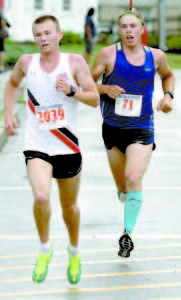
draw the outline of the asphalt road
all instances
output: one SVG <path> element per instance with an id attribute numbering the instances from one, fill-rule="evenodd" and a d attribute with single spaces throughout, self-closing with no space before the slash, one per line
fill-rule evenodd
<path id="1" fill-rule="evenodd" d="M 61 212 L 58 200 L 58 195 L 55 181 L 52 182 L 51 204 L 52 202 L 51 238 L 54 248 L 54 254 L 46 281 L 38 286 L 31 281 L 31 275 L 39 248 L 39 244 L 32 213 L 32 193 L 27 179 L 24 159 L 21 153 L 23 146 L 23 137 L 25 121 L 25 108 L 20 111 L 21 126 L 17 137 L 9 138 L 0 155 L 0 164 L 1 168 L 0 179 L 0 299 L 43 299 L 86 300 L 97 299 L 112 300 L 122 299 L 126 300 L 167 299 L 181 299 L 181 207 L 180 203 L 181 195 L 181 123 L 180 119 L 181 111 L 180 97 L 181 87 L 181 71 L 175 71 L 176 79 L 176 97 L 174 103 L 174 111 L 170 114 L 164 115 L 155 111 L 156 140 L 157 148 L 153 155 L 147 172 L 144 179 L 144 203 L 134 233 L 135 249 L 131 257 L 125 260 L 117 256 L 118 246 L 118 240 L 123 228 L 123 206 L 116 197 L 116 191 L 107 160 L 101 136 L 101 118 L 99 108 L 95 109 L 80 104 L 78 125 L 79 129 L 82 152 L 84 159 L 82 181 L 79 197 L 79 203 L 81 210 L 80 244 L 82 263 L 82 277 L 79 285 L 73 286 L 68 283 L 66 277 L 66 270 L 68 261 L 67 250 L 68 239 L 65 227 L 61 217 Z M 157 77 L 154 99 L 154 109 L 161 94 L 161 89 Z"/>

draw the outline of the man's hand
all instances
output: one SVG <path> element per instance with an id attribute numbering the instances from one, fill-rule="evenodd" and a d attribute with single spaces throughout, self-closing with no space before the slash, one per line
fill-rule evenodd
<path id="1" fill-rule="evenodd" d="M 157 107 L 157 111 L 161 111 L 165 113 L 168 113 L 172 111 L 173 109 L 170 96 L 169 95 L 165 95 L 165 97 L 158 103 Z"/>
<path id="2" fill-rule="evenodd" d="M 62 76 L 58 76 L 56 82 L 56 89 L 59 91 L 64 93 L 65 94 L 69 94 L 71 91 L 71 87 L 68 83 L 66 78 Z"/>
<path id="3" fill-rule="evenodd" d="M 6 113 L 5 114 L 4 120 L 5 122 L 5 129 L 7 134 L 11 136 L 17 135 L 17 130 L 16 132 L 15 128 L 19 128 L 19 126 L 17 122 L 17 121 L 12 114 Z"/>
<path id="4" fill-rule="evenodd" d="M 108 86 L 107 84 L 105 87 L 105 93 L 111 98 L 115 99 L 121 95 L 122 94 L 126 93 L 124 89 L 116 85 Z"/>

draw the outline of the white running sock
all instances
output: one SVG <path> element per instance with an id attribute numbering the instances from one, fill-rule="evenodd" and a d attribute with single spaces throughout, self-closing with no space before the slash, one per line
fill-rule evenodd
<path id="1" fill-rule="evenodd" d="M 79 250 L 78 246 L 74 246 L 70 244 L 69 247 L 70 251 L 72 255 L 73 256 L 77 256 L 79 252 Z"/>
<path id="2" fill-rule="evenodd" d="M 46 242 L 48 243 L 41 243 L 41 250 L 44 254 L 48 254 L 49 253 L 51 249 L 50 244 L 50 242 Z"/>

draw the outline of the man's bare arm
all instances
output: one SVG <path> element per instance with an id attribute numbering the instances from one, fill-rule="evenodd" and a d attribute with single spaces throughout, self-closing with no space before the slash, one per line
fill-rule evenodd
<path id="1" fill-rule="evenodd" d="M 172 71 L 169 65 L 168 66 L 167 58 L 163 51 L 155 49 L 154 51 L 155 51 L 154 55 L 155 61 L 157 67 L 157 71 L 161 79 L 162 83 L 163 92 L 169 91 L 172 92 L 174 91 L 174 76 Z M 158 104 L 157 109 L 160 110 L 165 113 L 172 111 L 172 105 L 171 101 L 172 99 L 169 94 L 165 94 L 163 98 Z"/>
<path id="2" fill-rule="evenodd" d="M 4 31 L 6 28 L 6 23 L 4 19 L 2 19 L 1 22 L 1 26 Z"/>
<path id="3" fill-rule="evenodd" d="M 99 103 L 99 95 L 94 82 L 91 76 L 88 66 L 85 61 L 83 57 L 79 55 L 72 54 L 71 56 L 70 54 L 70 63 L 72 72 L 75 79 L 80 89 L 77 89 L 76 94 L 75 92 L 74 98 L 85 104 L 96 107 Z M 71 87 L 65 79 L 59 77 L 57 80 L 56 85 L 57 90 L 64 92 L 65 94 L 69 94 L 71 90 L 70 91 Z"/>
<path id="4" fill-rule="evenodd" d="M 11 113 L 12 111 L 13 105 L 15 101 L 16 97 L 16 92 L 21 82 L 25 75 L 23 69 L 24 62 L 24 58 L 22 55 L 16 64 L 12 72 L 9 80 L 6 87 L 5 94 L 5 113 Z"/>
<path id="5" fill-rule="evenodd" d="M 162 52 L 159 56 L 159 62 L 160 64 L 157 70 L 157 71 L 161 78 L 162 82 L 163 91 L 172 91 L 173 93 L 174 87 L 174 76 L 172 71 L 169 65 L 168 64 L 166 55 Z"/>
<path id="6" fill-rule="evenodd" d="M 89 69 L 88 66 L 83 57 L 79 56 L 77 58 L 77 64 L 78 62 L 77 69 L 75 75 L 76 80 L 81 89 L 78 89 L 78 90 L 75 95 L 75 98 L 84 103 L 95 107 L 99 105 L 99 96 L 94 80 L 93 80 Z"/>
<path id="7" fill-rule="evenodd" d="M 113 71 L 114 65 L 116 57 L 116 50 L 115 46 L 112 46 L 104 48 L 98 53 L 95 62 L 91 70 L 91 73 L 94 80 L 97 81 L 103 74 L 107 75 Z M 98 83 L 96 83 L 97 88 L 100 94 L 106 94 L 110 97 L 114 99 L 118 97 L 120 94 L 125 93 L 125 90 L 120 87 L 116 85 L 105 85 Z"/>
<path id="8" fill-rule="evenodd" d="M 4 104 L 5 110 L 5 117 L 4 115 L 5 123 L 5 127 L 7 134 L 11 135 L 15 135 L 16 133 L 14 127 L 19 127 L 16 120 L 13 115 L 12 110 L 13 112 L 13 106 L 17 97 L 16 98 L 18 88 L 21 82 L 25 75 L 25 65 L 27 64 L 27 60 L 30 57 L 26 55 L 22 55 L 16 64 L 12 72 L 9 80 L 6 87 L 5 92 L 5 100 Z"/>

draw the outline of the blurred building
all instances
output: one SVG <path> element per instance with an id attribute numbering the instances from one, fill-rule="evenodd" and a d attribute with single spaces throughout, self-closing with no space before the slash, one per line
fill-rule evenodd
<path id="1" fill-rule="evenodd" d="M 130 0 L 98 0 L 98 18 L 99 24 L 103 27 L 104 25 L 107 26 L 107 24 L 115 24 L 117 19 L 121 12 L 129 8 Z M 133 5 L 136 9 L 142 13 L 147 25 L 148 32 L 153 32 L 158 31 L 159 13 L 160 13 L 158 8 L 159 0 L 133 0 Z M 167 32 L 171 33 L 175 33 L 175 30 L 181 33 L 181 0 L 165 0 L 166 8 Z"/>
<path id="2" fill-rule="evenodd" d="M 129 6 L 130 0 L 98 0 L 98 8 L 99 20 L 102 21 L 108 21 L 115 20 L 119 15 L 121 10 L 124 10 L 129 8 Z M 158 4 L 159 0 L 133 0 L 133 7 L 134 7 L 143 14 L 145 18 L 158 16 Z M 180 16 L 181 14 L 181 1 L 179 0 L 165 0 L 167 8 L 167 16 L 169 17 L 176 16 Z"/>
<path id="3" fill-rule="evenodd" d="M 105 32 L 110 33 L 111 31 L 116 32 L 118 17 L 121 11 L 129 8 L 129 0 L 0 0 L 0 9 L 3 8 L 5 17 L 8 19 L 12 26 L 10 30 L 10 36 L 13 40 L 20 41 L 32 40 L 31 24 L 35 18 L 43 14 L 54 14 L 60 21 L 62 31 L 71 31 L 83 34 L 85 17 L 88 9 L 93 6 L 96 12 L 95 16 L 98 26 L 98 32 Z M 145 19 L 148 31 L 150 32 L 154 32 L 158 31 L 159 25 L 158 27 L 159 17 L 158 4 L 159 0 L 133 0 L 133 6 L 142 13 Z M 181 32 L 181 0 L 165 0 L 166 4 L 167 32 L 172 33 Z"/>
<path id="4" fill-rule="evenodd" d="M 22 41 L 33 40 L 32 32 L 31 27 L 32 23 L 36 17 L 45 14 L 53 14 L 59 19 L 62 31 L 71 31 L 79 33 L 83 33 L 84 27 L 85 18 L 87 11 L 91 6 L 97 9 L 98 5 L 98 0 L 4 0 L 4 16 L 8 19 L 12 26 L 10 31 L 10 35 L 11 39 L 18 41 Z"/>

